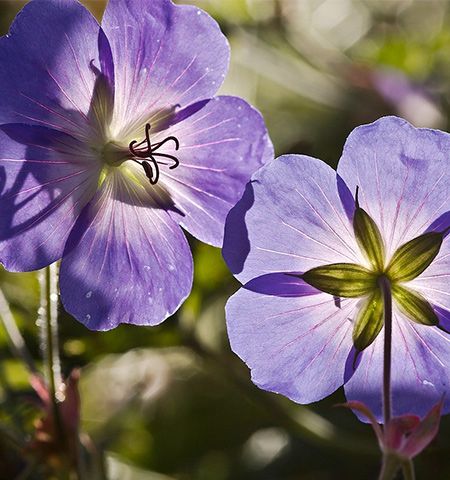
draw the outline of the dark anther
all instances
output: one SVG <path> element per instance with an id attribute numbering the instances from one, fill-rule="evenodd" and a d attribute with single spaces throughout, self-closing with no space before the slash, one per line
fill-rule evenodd
<path id="1" fill-rule="evenodd" d="M 355 199 L 355 203 L 357 210 L 359 207 L 359 187 L 357 184 L 356 188 Z"/>
<path id="2" fill-rule="evenodd" d="M 165 143 L 172 141 L 175 146 L 175 150 L 178 150 L 180 145 L 178 139 L 174 136 L 169 136 L 160 142 L 152 144 L 150 138 L 150 132 L 151 126 L 147 123 L 145 127 L 145 139 L 139 143 L 135 140 L 129 144 L 129 149 L 134 157 L 133 160 L 140 164 L 143 168 L 147 177 L 153 185 L 157 183 L 159 179 L 159 165 L 168 165 L 170 169 L 174 169 L 179 166 L 179 161 L 175 156 L 163 153 L 159 153 L 158 151 Z M 159 157 L 170 160 L 174 163 L 169 164 L 162 161 L 158 161 L 155 157 Z M 142 162 L 135 159 L 143 159 Z"/>

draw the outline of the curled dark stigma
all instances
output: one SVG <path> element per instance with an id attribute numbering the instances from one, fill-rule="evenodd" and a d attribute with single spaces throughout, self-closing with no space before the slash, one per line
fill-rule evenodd
<path id="1" fill-rule="evenodd" d="M 179 140 L 174 136 L 169 136 L 160 142 L 152 144 L 150 138 L 150 132 L 151 126 L 148 122 L 145 126 L 145 139 L 139 143 L 135 140 L 129 144 L 129 149 L 134 158 L 133 159 L 136 163 L 140 164 L 143 168 L 147 177 L 152 185 L 155 185 L 159 179 L 159 165 L 168 165 L 171 170 L 178 167 L 180 163 L 178 159 L 175 156 L 158 152 L 159 149 L 165 144 L 170 141 L 174 142 L 175 146 L 175 150 L 179 150 Z M 166 159 L 172 160 L 173 163 L 170 165 L 164 161 L 158 160 L 154 157 L 160 157 Z M 138 159 L 142 159 L 142 161 L 136 160 Z"/>

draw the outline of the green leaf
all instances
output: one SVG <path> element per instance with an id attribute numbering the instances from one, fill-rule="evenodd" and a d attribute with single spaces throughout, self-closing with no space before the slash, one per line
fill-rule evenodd
<path id="1" fill-rule="evenodd" d="M 368 347 L 375 339 L 381 330 L 384 322 L 384 304 L 381 289 L 377 288 L 370 297 L 368 297 L 360 308 L 359 312 L 356 319 L 353 330 L 353 344 L 358 351 L 361 351 Z"/>
<path id="2" fill-rule="evenodd" d="M 412 280 L 422 273 L 432 262 L 439 252 L 443 239 L 443 233 L 430 232 L 419 236 L 399 247 L 394 254 L 386 271 L 392 282 L 403 282 Z"/>
<path id="3" fill-rule="evenodd" d="M 381 272 L 384 268 L 384 244 L 379 230 L 376 224 L 366 211 L 359 207 L 358 198 L 356 194 L 356 207 L 353 219 L 353 227 L 356 239 L 361 250 L 376 271 Z"/>
<path id="4" fill-rule="evenodd" d="M 420 294 L 410 289 L 408 289 L 399 285 L 393 285 L 392 290 L 393 296 L 396 301 L 399 308 L 410 320 L 423 325 L 436 326 L 439 324 L 439 320 L 430 303 Z"/>
<path id="5" fill-rule="evenodd" d="M 363 296 L 373 291 L 376 286 L 376 277 L 372 272 L 365 268 L 356 264 L 346 263 L 337 263 L 313 268 L 302 275 L 303 280 L 314 287 L 324 292 L 335 296 L 344 297 L 358 297 Z"/>

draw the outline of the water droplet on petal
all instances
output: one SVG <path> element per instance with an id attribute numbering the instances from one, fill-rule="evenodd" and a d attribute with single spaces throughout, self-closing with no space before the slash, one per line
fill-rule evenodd
<path id="1" fill-rule="evenodd" d="M 168 265 L 168 269 L 169 271 L 173 271 L 175 270 L 175 266 L 171 264 Z"/>
<path id="2" fill-rule="evenodd" d="M 85 320 L 88 321 L 91 319 L 91 315 L 90 314 L 86 314 L 85 316 Z"/>
<path id="3" fill-rule="evenodd" d="M 423 385 L 434 387 L 434 384 L 433 383 L 426 380 L 424 380 L 422 381 Z"/>
<path id="4" fill-rule="evenodd" d="M 145 265 L 143 266 L 144 270 L 148 271 L 152 268 L 148 265 Z"/>
<path id="5" fill-rule="evenodd" d="M 90 298 L 91 298 L 93 292 L 92 291 L 88 291 L 85 295 L 85 298 L 89 299 Z"/>

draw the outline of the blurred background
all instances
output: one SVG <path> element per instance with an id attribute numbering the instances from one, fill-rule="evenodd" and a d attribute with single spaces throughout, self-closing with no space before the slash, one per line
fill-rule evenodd
<path id="1" fill-rule="evenodd" d="M 248 370 L 230 350 L 225 331 L 224 306 L 228 297 L 238 288 L 222 260 L 219 250 L 191 240 L 195 261 L 195 278 L 193 292 L 178 314 L 156 328 L 122 326 L 108 333 L 90 332 L 60 309 L 60 340 L 62 371 L 67 376 L 74 367 L 80 367 L 81 426 L 88 450 L 98 452 L 98 467 L 112 480 L 288 480 L 369 479 L 377 477 L 380 458 L 371 428 L 358 422 L 350 411 L 332 407 L 345 399 L 342 390 L 316 405 L 300 406 L 278 396 L 260 391 L 250 383 Z M 415 125 L 448 130 L 450 91 L 450 2 L 427 0 L 198 0 L 190 2 L 208 11 L 220 24 L 232 47 L 231 69 L 221 92 L 241 96 L 262 110 L 278 155 L 291 152 L 309 154 L 336 166 L 347 134 L 356 126 L 389 114 L 401 115 Z M 0 480 L 53 478 L 41 463 L 23 450 L 33 436 L 33 424 L 39 412 L 24 364 L 14 356 L 0 322 Z M 41 366 L 40 340 L 36 323 L 39 304 L 39 290 L 36 275 L 0 272 L 0 285 L 35 362 Z M 418 478 L 450 479 L 449 433 L 450 419 L 444 417 L 439 437 L 416 462 Z M 12 19 L 26 2 L 0 0 L 0 33 L 5 34 Z M 83 1 L 100 20 L 105 1 Z M 7 316 L 7 306 L 0 294 L 0 314 Z"/>

